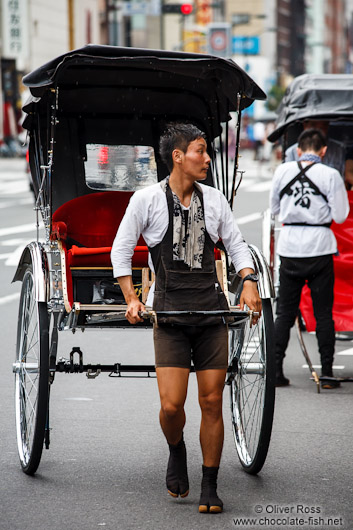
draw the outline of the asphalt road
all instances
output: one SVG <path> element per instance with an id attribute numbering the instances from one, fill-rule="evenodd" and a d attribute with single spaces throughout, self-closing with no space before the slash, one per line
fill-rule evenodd
<path id="1" fill-rule="evenodd" d="M 56 375 L 51 397 L 51 448 L 45 451 L 36 477 L 28 477 L 20 470 L 15 439 L 12 364 L 15 353 L 19 284 L 11 284 L 18 258 L 24 245 L 35 238 L 33 203 L 26 180 L 23 161 L 0 159 L 0 311 L 1 333 L 0 410 L 0 530 L 43 530 L 141 529 L 146 530 L 259 528 L 353 528 L 352 486 L 353 464 L 352 440 L 353 436 L 352 407 L 353 385 L 346 383 L 338 389 L 317 394 L 293 332 L 285 368 L 292 384 L 289 388 L 278 389 L 272 440 L 267 461 L 258 477 L 248 476 L 239 465 L 232 437 L 227 388 L 224 393 L 225 443 L 219 481 L 219 492 L 226 506 L 222 515 L 204 515 L 197 513 L 202 463 L 198 440 L 199 412 L 194 374 L 190 376 L 185 434 L 189 457 L 190 493 L 188 499 L 176 501 L 167 495 L 165 488 L 165 470 L 167 459 L 167 448 L 158 424 L 159 403 L 156 381 L 151 379 L 113 379 L 104 374 L 91 381 L 83 375 Z M 58 356 L 68 356 L 72 346 L 80 346 L 87 362 L 122 362 L 153 363 L 153 351 L 150 331 L 93 331 L 82 333 L 61 332 Z M 255 165 L 247 154 L 240 163 L 247 171 L 235 204 L 235 212 L 246 240 L 261 246 L 261 211 L 267 207 L 272 165 Z M 336 359 L 337 373 L 353 376 L 352 343 L 338 342 Z M 314 364 L 319 361 L 314 335 L 305 336 Z"/>

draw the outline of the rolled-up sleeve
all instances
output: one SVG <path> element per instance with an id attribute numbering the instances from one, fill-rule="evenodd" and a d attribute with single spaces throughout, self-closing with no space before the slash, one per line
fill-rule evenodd
<path id="1" fill-rule="evenodd" d="M 138 194 L 134 194 L 131 199 L 121 222 L 112 246 L 111 255 L 111 260 L 113 267 L 113 274 L 115 278 L 132 274 L 132 257 L 137 243 L 145 224 L 143 212 L 140 206 L 139 201 Z"/>

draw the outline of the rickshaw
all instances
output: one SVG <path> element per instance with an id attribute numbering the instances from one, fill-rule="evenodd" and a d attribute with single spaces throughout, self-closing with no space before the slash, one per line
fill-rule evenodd
<path id="1" fill-rule="evenodd" d="M 268 138 L 269 142 L 281 142 L 284 163 L 286 150 L 295 143 L 303 128 L 303 121 L 308 120 L 317 120 L 329 122 L 327 135 L 328 149 L 324 163 L 336 168 L 344 178 L 347 154 L 353 146 L 353 75 L 343 74 L 304 74 L 294 79 L 288 87 L 277 111 L 278 115 L 274 129 Z M 331 228 L 335 235 L 338 246 L 338 255 L 334 257 L 335 278 L 333 316 L 336 331 L 342 334 L 353 331 L 353 211 L 353 191 L 347 190 L 351 210 L 345 222 L 340 225 L 333 222 Z M 304 328 L 309 332 L 315 331 L 316 325 L 309 288 L 305 286 L 303 290 L 300 305 L 300 314 L 295 322 L 300 346 L 317 389 L 320 393 L 320 381 L 327 378 L 319 377 L 314 368 L 305 344 L 302 332 Z M 275 226 L 275 222 L 269 210 L 264 214 L 263 227 L 263 251 L 268 261 L 276 290 L 279 284 L 278 273 L 278 257 L 275 250 L 276 244 L 275 232 L 281 229 Z M 341 382 L 353 382 L 353 377 L 337 378 Z"/>
<path id="2" fill-rule="evenodd" d="M 155 370 L 154 365 L 86 364 L 80 346 L 74 347 L 66 359 L 57 356 L 59 334 L 65 331 L 114 328 L 127 330 L 147 329 L 166 315 L 146 306 L 142 323 L 131 326 L 124 317 L 126 306 L 117 282 L 113 277 L 110 253 L 113 240 L 130 198 L 135 190 L 163 179 L 168 173 L 158 154 L 158 140 L 167 121 L 190 120 L 206 133 L 212 163 L 205 182 L 220 189 L 232 206 L 237 184 L 237 165 L 241 111 L 257 99 L 264 99 L 265 95 L 249 76 L 232 61 L 207 55 L 105 46 L 89 45 L 60 56 L 25 76 L 23 81 L 32 94 L 24 109 L 26 115 L 23 125 L 29 133 L 29 160 L 36 202 L 37 227 L 41 213 L 45 232 L 44 240 L 31 242 L 23 252 L 13 280 L 22 282 L 19 312 L 16 358 L 14 365 L 17 442 L 21 467 L 26 474 L 34 474 L 38 467 L 44 446 L 48 449 L 50 444 L 49 403 L 50 389 L 58 373 L 85 373 L 91 379 L 103 372 L 118 377 L 133 373 L 151 375 Z M 238 456 L 246 472 L 258 473 L 265 461 L 270 441 L 274 404 L 273 326 L 272 303 L 274 292 L 270 272 L 262 254 L 255 246 L 249 245 L 259 279 L 258 286 L 263 306 L 262 317 L 254 325 L 252 312 L 237 306 L 242 285 L 223 250 L 215 249 L 218 278 L 229 300 L 229 310 L 216 312 L 176 312 L 183 316 L 216 314 L 229 320 L 229 364 L 226 381 L 229 386 L 232 427 Z M 141 237 L 133 255 L 133 282 L 142 302 L 146 301 L 154 277 L 148 265 L 148 249 Z M 231 167 L 227 149 L 230 111 L 237 116 L 236 132 L 238 137 L 234 168 Z"/>

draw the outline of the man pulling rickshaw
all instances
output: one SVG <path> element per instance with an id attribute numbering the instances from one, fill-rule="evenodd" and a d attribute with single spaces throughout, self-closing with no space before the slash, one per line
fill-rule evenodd
<path id="1" fill-rule="evenodd" d="M 199 183 L 206 178 L 210 162 L 205 135 L 192 124 L 170 124 L 160 140 L 160 153 L 170 172 L 169 176 L 160 183 L 135 193 L 120 225 L 112 250 L 112 262 L 127 304 L 126 317 L 132 325 L 143 319 L 138 315 L 146 309 L 136 294 L 132 281 L 131 256 L 141 233 L 148 245 L 156 277 L 154 291 L 153 310 L 160 311 L 193 310 L 197 309 L 226 310 L 229 305 L 217 279 L 214 254 L 215 244 L 221 239 L 242 279 L 243 289 L 240 301 L 240 310 L 246 304 L 252 311 L 261 312 L 261 302 L 257 289 L 257 279 L 249 250 L 242 238 L 231 211 L 224 197 L 218 190 Z M 222 397 L 228 361 L 228 333 L 224 317 L 191 317 L 188 321 L 175 317 L 170 317 L 154 326 L 154 340 L 157 378 L 161 402 L 160 422 L 170 450 L 166 481 L 169 494 L 175 497 L 186 497 L 189 492 L 185 444 L 183 434 L 185 419 L 184 405 L 187 393 L 188 379 L 192 359 L 197 375 L 201 413 L 200 439 L 203 456 L 201 494 L 199 504 L 199 512 L 219 513 L 224 506 L 217 494 L 217 478 L 223 443 Z"/>

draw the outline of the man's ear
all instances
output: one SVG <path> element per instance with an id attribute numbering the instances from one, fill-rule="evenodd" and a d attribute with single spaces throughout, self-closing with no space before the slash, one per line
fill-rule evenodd
<path id="1" fill-rule="evenodd" d="M 327 146 L 323 146 L 325 147 L 322 147 L 319 153 L 319 155 L 322 159 L 325 155 L 327 150 Z"/>
<path id="2" fill-rule="evenodd" d="M 182 153 L 180 149 L 174 149 L 172 153 L 172 158 L 174 163 L 178 164 L 181 163 L 182 158 L 181 155 Z"/>
<path id="3" fill-rule="evenodd" d="M 297 153 L 299 159 L 301 157 L 303 153 L 300 147 L 297 147 Z"/>

